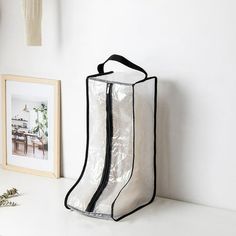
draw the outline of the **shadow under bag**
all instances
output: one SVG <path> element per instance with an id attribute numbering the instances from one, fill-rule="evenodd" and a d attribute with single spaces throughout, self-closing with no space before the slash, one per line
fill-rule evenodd
<path id="1" fill-rule="evenodd" d="M 148 77 L 145 70 L 119 55 L 112 55 L 103 63 L 97 66 L 99 74 L 88 76 L 86 81 L 87 113 L 87 142 L 84 166 L 80 177 L 67 194 L 65 200 L 65 205 L 68 209 L 77 210 L 89 216 L 106 219 L 112 219 L 117 221 L 151 203 L 155 199 L 156 185 L 156 111 L 157 89 L 157 77 Z M 111 71 L 104 73 L 104 64 L 110 60 L 119 62 L 128 67 L 143 73 L 144 79 L 137 79 L 137 73 L 130 74 Z"/>

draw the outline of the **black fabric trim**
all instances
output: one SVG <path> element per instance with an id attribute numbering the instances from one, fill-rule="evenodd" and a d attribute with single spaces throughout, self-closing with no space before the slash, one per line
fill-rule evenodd
<path id="1" fill-rule="evenodd" d="M 102 176 L 98 187 L 91 199 L 86 209 L 86 212 L 93 212 L 97 201 L 100 197 L 107 185 L 109 180 L 110 169 L 111 163 L 112 141 L 113 133 L 113 123 L 112 118 L 113 120 L 112 113 L 112 85 L 113 84 L 109 83 L 106 88 L 106 150 L 105 159 Z"/>
<path id="2" fill-rule="evenodd" d="M 101 73 L 93 74 L 88 76 L 87 78 L 98 77 L 98 76 L 102 76 L 114 73 L 113 71 L 108 71 L 110 72 Z"/>
<path id="3" fill-rule="evenodd" d="M 93 77 L 98 77 L 111 74 L 115 72 L 113 71 L 108 71 L 110 72 L 99 73 L 91 75 L 90 74 L 87 78 L 94 80 L 103 82 L 107 83 L 118 84 L 130 86 L 140 83 L 141 83 L 148 80 L 155 78 L 154 76 L 148 77 L 145 78 L 136 82 L 132 83 L 121 82 L 108 80 L 102 79 L 97 78 L 99 79 L 97 79 Z"/>
<path id="4" fill-rule="evenodd" d="M 88 158 L 89 140 L 89 87 L 88 83 L 89 79 L 87 76 L 86 81 L 86 121 L 87 129 L 86 133 L 87 137 L 86 146 L 85 159 L 83 168 L 79 178 L 78 179 L 68 192 L 66 195 L 64 202 L 64 206 L 68 209 L 70 209 L 70 208 L 67 203 L 68 198 L 70 194 L 80 181 L 82 178 L 86 168 Z"/>
<path id="5" fill-rule="evenodd" d="M 148 76 L 147 73 L 144 69 L 137 65 L 133 63 L 124 57 L 120 55 L 114 54 L 110 56 L 105 62 L 98 65 L 97 69 L 99 73 L 104 73 L 104 65 L 110 60 L 116 61 L 130 68 L 141 72 L 144 73 L 145 77 L 145 80 Z"/>
<path id="6" fill-rule="evenodd" d="M 127 186 L 131 179 L 133 174 L 135 157 L 135 151 L 133 154 L 133 162 L 131 175 L 128 181 L 127 182 L 120 191 L 115 199 L 112 204 L 111 211 L 111 216 L 114 221 L 119 221 L 124 218 L 130 215 L 146 206 L 150 204 L 154 201 L 156 194 L 156 125 L 157 107 L 157 77 L 151 77 L 147 79 L 153 79 L 155 80 L 155 84 L 154 103 L 154 161 L 154 187 L 153 194 L 151 200 L 147 203 L 122 216 L 116 219 L 115 217 L 114 219 L 114 205 L 119 196 L 123 189 Z M 134 102 L 134 87 L 136 83 L 133 86 L 133 118 L 134 130 L 135 132 L 135 121 Z M 135 147 L 135 134 L 134 132 L 133 143 L 134 147 Z M 145 81 L 147 80 L 143 80 L 138 83 L 140 83 Z"/>
<path id="7" fill-rule="evenodd" d="M 122 85 L 127 86 L 131 86 L 134 84 L 130 83 L 127 83 L 114 81 L 102 79 L 94 77 L 90 77 L 90 79 L 98 82 L 109 83 Z"/>
<path id="8" fill-rule="evenodd" d="M 140 80 L 134 83 L 135 86 L 136 84 L 144 82 L 151 79 L 156 78 L 152 76 L 153 77 L 149 77 L 145 79 Z"/>
<path id="9" fill-rule="evenodd" d="M 106 72 L 108 73 L 101 74 L 97 74 L 89 76 L 89 79 L 94 80 L 100 82 L 108 83 L 117 84 L 128 86 L 130 86 L 137 85 L 135 84 L 141 83 L 154 78 L 153 76 L 151 77 L 149 77 L 145 79 L 143 79 L 133 83 L 128 83 L 115 81 L 102 79 L 96 78 L 97 77 L 108 74 L 111 74 L 115 72 Z"/>

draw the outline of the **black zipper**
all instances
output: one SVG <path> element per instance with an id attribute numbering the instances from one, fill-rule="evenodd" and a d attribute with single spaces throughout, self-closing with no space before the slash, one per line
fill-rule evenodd
<path id="1" fill-rule="evenodd" d="M 111 159 L 112 144 L 113 130 L 112 111 L 112 83 L 108 83 L 107 85 L 106 92 L 106 148 L 105 161 L 101 180 L 99 185 L 97 189 L 89 203 L 86 209 L 87 212 L 93 212 L 94 209 L 97 201 L 106 187 L 108 183 L 110 171 Z"/>

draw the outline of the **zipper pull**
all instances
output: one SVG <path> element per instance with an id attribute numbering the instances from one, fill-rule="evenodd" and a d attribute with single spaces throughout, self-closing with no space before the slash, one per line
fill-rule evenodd
<path id="1" fill-rule="evenodd" d="M 109 82 L 107 85 L 106 94 L 109 94 L 110 87 L 111 85 Z"/>

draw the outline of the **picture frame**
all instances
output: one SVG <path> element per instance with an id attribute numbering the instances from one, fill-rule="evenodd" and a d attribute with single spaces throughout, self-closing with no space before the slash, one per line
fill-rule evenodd
<path id="1" fill-rule="evenodd" d="M 21 172 L 30 174 L 56 178 L 60 178 L 60 144 L 61 140 L 60 121 L 60 81 L 56 80 L 37 78 L 24 76 L 10 75 L 2 75 L 0 76 L 2 87 L 2 144 L 3 158 L 2 163 L 3 169 Z"/>

